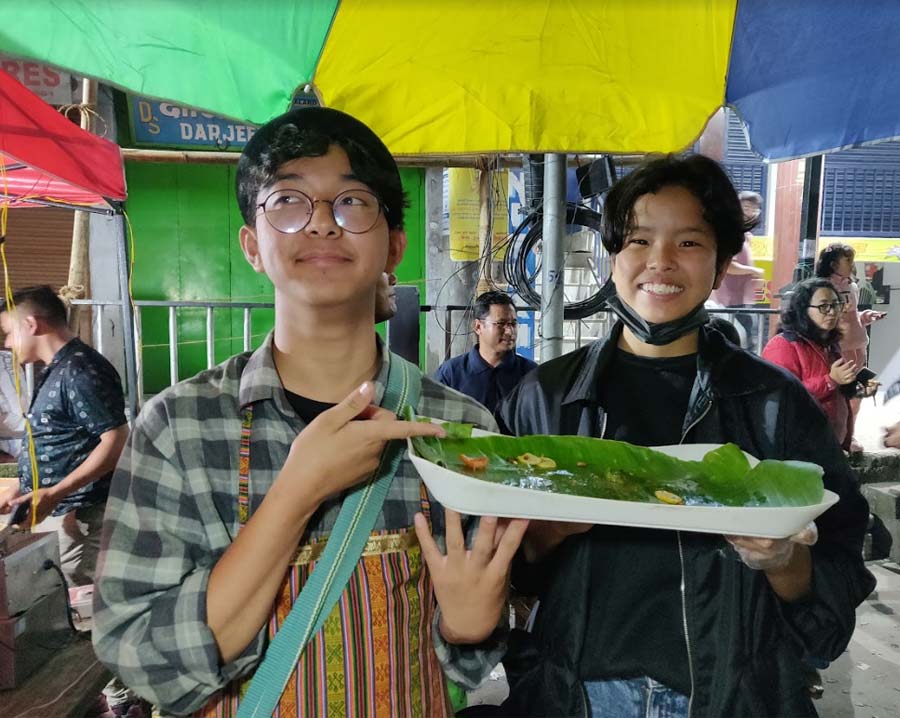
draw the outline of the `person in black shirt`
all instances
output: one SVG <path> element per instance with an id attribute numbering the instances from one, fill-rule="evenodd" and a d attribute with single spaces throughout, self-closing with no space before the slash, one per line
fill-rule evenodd
<path id="1" fill-rule="evenodd" d="M 109 361 L 74 335 L 67 326 L 65 305 L 47 285 L 21 289 L 13 294 L 13 307 L 3 304 L 0 315 L 6 348 L 14 350 L 22 363 L 40 361 L 47 365 L 38 377 L 26 416 L 33 437 L 38 477 L 33 478 L 27 433 L 19 456 L 19 487 L 0 497 L 0 514 L 19 507 L 26 516 L 21 523 L 31 522 L 27 515 L 36 505 L 37 530 L 56 530 L 59 536 L 62 569 L 70 585 L 92 584 L 99 549 L 102 521 L 112 473 L 127 438 L 128 430 L 124 409 L 124 397 L 119 375 Z M 37 484 L 36 498 L 32 489 Z"/>
<path id="2" fill-rule="evenodd" d="M 518 326 L 514 304 L 509 294 L 498 291 L 487 291 L 478 296 L 474 308 L 474 330 L 479 340 L 470 351 L 447 360 L 438 369 L 435 375 L 436 380 L 471 397 L 493 412 L 498 402 L 514 388 L 522 378 L 535 367 L 536 363 L 516 353 L 517 330 Z"/>
<path id="3" fill-rule="evenodd" d="M 759 459 L 798 459 L 823 465 L 825 487 L 839 494 L 841 501 L 797 536 L 776 540 L 614 526 L 532 521 L 512 578 L 517 589 L 541 598 L 531 633 L 516 633 L 504 661 L 511 691 L 501 713 L 518 716 L 725 716 L 816 715 L 802 681 L 803 655 L 834 659 L 844 650 L 852 633 L 856 607 L 875 586 L 860 552 L 868 516 L 866 503 L 821 410 L 794 378 L 734 345 L 709 326 L 704 304 L 743 242 L 744 221 L 738 197 L 726 174 L 713 160 L 697 155 L 684 159 L 669 156 L 650 161 L 615 184 L 605 202 L 603 242 L 613 259 L 609 304 L 619 320 L 608 337 L 538 367 L 500 405 L 496 414 L 503 430 L 515 434 L 580 434 L 650 445 L 733 442 Z"/>

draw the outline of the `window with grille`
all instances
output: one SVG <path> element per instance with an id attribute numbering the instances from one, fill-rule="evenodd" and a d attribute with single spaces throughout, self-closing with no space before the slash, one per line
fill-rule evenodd
<path id="1" fill-rule="evenodd" d="M 900 142 L 893 141 L 834 153 L 825 156 L 824 167 L 821 232 L 822 236 L 875 237 L 900 237 Z"/>

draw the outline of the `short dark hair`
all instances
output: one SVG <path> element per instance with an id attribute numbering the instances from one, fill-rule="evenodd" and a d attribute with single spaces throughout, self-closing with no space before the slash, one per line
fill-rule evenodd
<path id="1" fill-rule="evenodd" d="M 242 152 L 236 174 L 236 196 L 244 222 L 252 227 L 255 220 L 258 191 L 276 182 L 277 170 L 286 163 L 298 158 L 324 156 L 334 144 L 345 151 L 356 178 L 371 188 L 383 203 L 388 226 L 392 229 L 403 229 L 403 210 L 407 205 L 397 164 L 385 145 L 371 129 L 356 118 L 334 109 L 318 107 L 302 107 L 290 111 L 271 120 L 256 131 Z"/>
<path id="2" fill-rule="evenodd" d="M 514 303 L 510 295 L 504 292 L 496 290 L 491 290 L 481 294 L 476 298 L 474 306 L 474 313 L 475 319 L 484 320 L 490 313 L 491 306 L 496 305 L 507 305 L 515 308 Z"/>
<path id="3" fill-rule="evenodd" d="M 702 155 L 692 155 L 684 158 L 668 154 L 650 159 L 614 184 L 604 203 L 602 241 L 609 254 L 619 253 L 633 225 L 635 204 L 644 195 L 657 193 L 666 186 L 680 186 L 691 192 L 702 205 L 704 220 L 713 227 L 717 244 L 716 268 L 720 270 L 743 248 L 744 234 L 748 227 L 735 189 L 722 167 L 715 161 Z"/>
<path id="4" fill-rule="evenodd" d="M 815 268 L 815 276 L 827 278 L 834 273 L 833 264 L 844 257 L 848 257 L 852 263 L 855 259 L 855 249 L 848 244 L 838 242 L 830 244 L 823 249 L 819 255 Z"/>
<path id="5" fill-rule="evenodd" d="M 43 319 L 52 326 L 59 327 L 67 325 L 67 311 L 65 305 L 49 285 L 37 285 L 19 289 L 13 292 L 12 297 L 16 311 L 24 312 Z M 12 311 L 5 298 L 0 305 L 0 313 Z"/>
<path id="6" fill-rule="evenodd" d="M 840 329 L 836 328 L 825 334 L 810 318 L 808 312 L 813 296 L 818 289 L 829 289 L 840 299 L 838 291 L 829 280 L 821 278 L 811 278 L 801 282 L 794 286 L 787 302 L 781 313 L 781 331 L 792 332 L 821 346 L 828 346 L 839 342 L 841 335 Z"/>

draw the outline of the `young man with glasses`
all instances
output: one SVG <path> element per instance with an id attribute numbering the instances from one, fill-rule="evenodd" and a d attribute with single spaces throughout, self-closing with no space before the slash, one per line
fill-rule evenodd
<path id="1" fill-rule="evenodd" d="M 95 599 L 94 644 L 98 656 L 129 685 L 170 714 L 212 716 L 241 714 L 295 716 L 449 716 L 444 674 L 470 687 L 486 675 L 502 654 L 507 572 L 527 522 L 482 518 L 468 548 L 460 516 L 432 503 L 398 439 L 443 433 L 436 425 L 399 421 L 394 412 L 407 402 L 418 414 L 496 428 L 491 416 L 474 402 L 430 380 L 381 345 L 374 330 L 377 284 L 402 258 L 406 244 L 403 222 L 404 196 L 397 165 L 379 138 L 360 121 L 332 109 L 303 108 L 281 115 L 260 128 L 243 151 L 237 170 L 237 198 L 244 220 L 239 242 L 249 264 L 272 281 L 275 291 L 275 328 L 259 349 L 235 357 L 157 395 L 142 409 L 112 485 Z M 270 649 L 282 637 L 288 617 L 312 628 L 295 660 Z M 353 570 L 308 605 L 330 607 L 307 612 L 305 587 L 345 567 Z M 380 487 L 385 495 L 341 532 L 347 508 Z M 284 682 L 274 681 L 271 706 L 249 699 L 267 679 L 285 669 Z M 350 535 L 363 539 L 331 563 L 325 558 Z M 263 660 L 260 682 L 247 683 Z M 446 557 L 436 544 L 431 529 L 447 546 Z"/>
<path id="2" fill-rule="evenodd" d="M 512 390 L 526 374 L 536 367 L 536 363 L 516 353 L 516 345 L 518 324 L 514 305 L 510 295 L 499 291 L 489 291 L 477 296 L 474 308 L 474 331 L 478 339 L 474 347 L 467 353 L 448 359 L 437 370 L 435 378 L 440 382 L 470 396 L 493 412 L 498 402 Z"/>

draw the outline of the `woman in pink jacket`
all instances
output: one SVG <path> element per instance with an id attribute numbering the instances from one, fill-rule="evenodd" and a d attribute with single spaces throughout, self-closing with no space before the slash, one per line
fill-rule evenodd
<path id="1" fill-rule="evenodd" d="M 761 354 L 763 358 L 786 369 L 799 378 L 809 392 L 820 404 L 828 417 L 839 442 L 845 450 L 849 450 L 853 427 L 853 419 L 848 397 L 853 392 L 859 367 L 841 356 L 839 348 L 840 333 L 838 322 L 844 305 L 829 279 L 813 278 L 798 284 L 791 295 L 787 307 L 782 311 L 780 331 L 768 343 Z"/>
<path id="2" fill-rule="evenodd" d="M 886 316 L 883 312 L 871 310 L 858 311 L 859 289 L 851 278 L 856 251 L 849 245 L 840 243 L 832 243 L 822 250 L 817 262 L 815 272 L 817 277 L 829 279 L 846 305 L 838 326 L 842 334 L 840 345 L 842 356 L 849 361 L 853 362 L 860 368 L 866 365 L 866 349 L 869 339 L 864 327 Z"/>
<path id="3" fill-rule="evenodd" d="M 849 245 L 841 243 L 832 243 L 823 249 L 819 256 L 815 270 L 816 276 L 829 279 L 846 305 L 838 323 L 842 336 L 840 342 L 841 353 L 844 359 L 855 364 L 859 369 L 867 365 L 867 355 L 866 350 L 869 340 L 865 327 L 883 318 L 885 313 L 872 310 L 860 311 L 858 307 L 859 293 L 858 287 L 851 277 L 855 258 L 855 250 Z M 858 414 L 860 407 L 860 399 L 851 399 L 851 408 L 854 418 Z M 862 446 L 851 437 L 851 451 L 862 451 Z"/>

